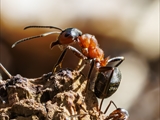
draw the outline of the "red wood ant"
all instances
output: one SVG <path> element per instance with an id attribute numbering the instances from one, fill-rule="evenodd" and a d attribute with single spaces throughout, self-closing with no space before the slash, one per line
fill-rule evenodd
<path id="1" fill-rule="evenodd" d="M 68 28 L 64 30 L 63 30 L 60 28 L 52 26 L 28 26 L 23 29 L 34 28 L 52 28 L 62 31 L 60 32 L 50 32 L 39 35 L 26 38 L 20 40 L 16 42 L 12 45 L 12 48 L 16 46 L 18 44 L 25 41 L 37 38 L 46 36 L 52 34 L 56 33 L 60 33 L 56 42 L 52 42 L 51 44 L 51 48 L 52 48 L 56 45 L 60 45 L 64 46 L 67 45 L 67 49 L 69 49 L 74 52 L 77 56 L 83 59 L 94 59 L 98 68 L 103 66 L 103 67 L 107 65 L 108 57 L 106 58 L 104 58 L 104 53 L 102 49 L 100 48 L 96 39 L 95 36 L 88 34 L 83 34 L 82 36 L 82 32 L 76 28 Z M 75 42 L 78 42 L 81 48 L 82 53 L 81 54 L 78 50 L 71 46 L 68 45 Z M 62 62 L 62 60 L 58 63 Z M 63 54 L 62 59 L 64 55 Z M 65 55 L 65 52 L 64 53 Z"/>
<path id="2" fill-rule="evenodd" d="M 50 34 L 56 33 L 60 33 L 57 41 L 51 43 L 51 47 L 52 49 L 55 45 L 66 46 L 59 59 L 55 65 L 53 71 L 55 72 L 58 66 L 61 67 L 63 59 L 68 49 L 70 49 L 74 54 L 80 58 L 80 60 L 78 64 L 78 68 L 79 68 L 83 60 L 89 61 L 91 65 L 91 67 L 87 76 L 87 80 L 88 80 L 86 89 L 88 89 L 90 81 L 90 76 L 94 66 L 96 66 L 98 72 L 98 76 L 96 80 L 96 83 L 94 89 L 95 95 L 100 98 L 102 98 L 101 105 L 100 103 L 100 108 L 101 110 L 101 106 L 104 99 L 112 95 L 117 89 L 120 83 L 121 78 L 121 74 L 118 68 L 117 68 L 120 63 L 124 60 L 124 57 L 117 57 L 110 59 L 108 58 L 110 57 L 104 58 L 104 51 L 100 48 L 96 38 L 95 37 L 95 36 L 88 34 L 82 34 L 82 32 L 76 28 L 68 28 L 63 30 L 57 27 L 51 26 L 28 26 L 23 29 L 34 28 L 52 28 L 62 31 L 60 32 L 53 32 L 45 33 L 40 35 L 27 38 L 25 38 L 14 43 L 12 46 L 13 47 L 22 42 L 28 40 L 32 39 L 46 36 Z M 80 45 L 81 49 L 81 52 L 75 48 L 69 45 L 69 44 L 73 43 L 76 42 Z"/>
<path id="3" fill-rule="evenodd" d="M 40 35 L 34 36 L 27 38 L 22 39 L 16 42 L 12 45 L 12 48 L 16 46 L 18 44 L 25 41 L 36 38 L 42 37 L 55 33 L 60 33 L 56 42 L 52 42 L 51 44 L 51 48 L 52 48 L 56 45 L 60 45 L 65 46 L 65 45 L 67 46 L 64 50 L 59 59 L 57 63 L 55 64 L 53 72 L 54 71 L 56 71 L 56 69 L 59 65 L 61 67 L 63 59 L 68 49 L 70 49 L 74 54 L 80 58 L 80 60 L 78 66 L 78 68 L 81 64 L 82 60 L 89 60 L 91 64 L 91 68 L 88 75 L 87 79 L 89 80 L 91 73 L 93 69 L 95 63 L 97 69 L 101 68 L 99 67 L 104 67 L 107 65 L 109 57 L 105 58 L 104 57 L 104 53 L 102 49 L 100 48 L 96 39 L 95 36 L 88 34 L 83 34 L 82 36 L 82 32 L 76 28 L 68 28 L 64 30 L 63 30 L 60 28 L 52 26 L 28 26 L 23 29 L 34 28 L 52 28 L 62 31 L 60 32 L 53 32 L 45 33 Z M 81 52 L 79 51 L 75 48 L 69 45 L 70 44 L 75 42 L 78 42 L 81 48 Z M 90 81 L 86 82 L 89 83 L 89 82 Z"/>

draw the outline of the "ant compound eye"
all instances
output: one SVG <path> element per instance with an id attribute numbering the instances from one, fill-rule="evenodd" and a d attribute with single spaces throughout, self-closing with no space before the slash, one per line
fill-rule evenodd
<path id="1" fill-rule="evenodd" d="M 66 37 L 71 36 L 69 35 L 71 34 L 66 32 L 64 36 Z"/>
<path id="2" fill-rule="evenodd" d="M 72 35 L 72 28 L 68 28 L 66 29 L 61 33 L 63 33 L 64 37 L 71 37 Z"/>

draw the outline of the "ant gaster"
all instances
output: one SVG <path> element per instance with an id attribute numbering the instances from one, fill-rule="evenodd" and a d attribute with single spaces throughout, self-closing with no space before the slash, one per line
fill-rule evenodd
<path id="1" fill-rule="evenodd" d="M 121 80 L 121 73 L 118 67 L 123 61 L 124 59 L 124 57 L 115 57 L 113 58 L 112 58 L 108 60 L 108 64 L 104 67 L 100 67 L 98 72 L 97 73 L 97 77 L 95 81 L 94 92 L 96 96 L 97 97 L 102 99 L 100 105 L 99 109 L 101 110 L 102 104 L 104 99 L 109 97 L 114 94 L 117 90 L 120 84 Z"/>

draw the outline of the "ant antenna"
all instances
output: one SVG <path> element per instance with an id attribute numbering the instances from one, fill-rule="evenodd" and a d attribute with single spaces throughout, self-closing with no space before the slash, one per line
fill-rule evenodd
<path id="1" fill-rule="evenodd" d="M 54 26 L 28 26 L 23 29 L 25 30 L 31 28 L 48 28 L 52 29 L 53 28 L 58 30 L 63 31 L 62 29 Z"/>
<path id="2" fill-rule="evenodd" d="M 59 34 L 61 32 L 49 32 L 35 36 L 33 36 L 26 38 L 22 39 L 16 42 L 12 45 L 12 49 L 13 48 L 18 44 L 25 41 L 37 38 L 42 37 L 48 36 L 48 35 L 56 33 Z"/>
<path id="3" fill-rule="evenodd" d="M 12 49 L 13 48 L 18 44 L 25 41 L 37 38 L 42 37 L 48 36 L 48 35 L 56 33 L 60 34 L 62 32 L 49 32 L 35 36 L 33 36 L 26 38 L 22 39 L 16 42 L 12 45 Z M 53 28 L 58 30 L 63 31 L 62 29 L 57 27 L 51 26 L 28 26 L 23 29 L 25 30 L 31 28 L 48 28 L 52 29 Z"/>
<path id="4" fill-rule="evenodd" d="M 12 78 L 12 76 L 0 62 L 0 68 L 7 74 L 10 79 Z"/>

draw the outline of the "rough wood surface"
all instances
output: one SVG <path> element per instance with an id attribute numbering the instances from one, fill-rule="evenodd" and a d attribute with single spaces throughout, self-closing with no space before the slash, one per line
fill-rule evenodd
<path id="1" fill-rule="evenodd" d="M 31 79 L 22 77 L 21 75 L 12 76 L 11 79 L 4 80 L 0 80 L 0 120 L 10 120 L 8 119 L 17 120 L 103 120 L 104 116 L 103 113 L 99 112 L 98 107 L 98 102 L 96 97 L 94 93 L 90 91 L 85 92 L 86 84 L 87 82 L 85 78 L 82 74 L 75 70 L 63 69 L 53 74 L 51 73 L 42 75 L 42 77 Z"/>

